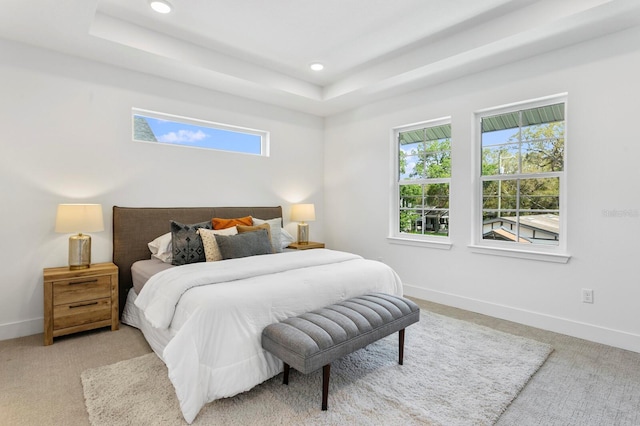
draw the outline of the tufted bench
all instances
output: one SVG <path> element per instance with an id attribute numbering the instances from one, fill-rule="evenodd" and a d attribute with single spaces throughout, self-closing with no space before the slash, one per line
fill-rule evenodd
<path id="1" fill-rule="evenodd" d="M 328 388 L 331 362 L 370 344 L 397 331 L 399 332 L 399 364 L 403 365 L 404 341 L 404 331 L 407 326 L 419 321 L 420 308 L 411 301 L 401 297 L 380 293 L 374 293 L 353 298 L 267 326 L 262 333 L 262 347 L 284 362 L 284 372 L 283 383 L 288 384 L 289 369 L 292 367 L 305 374 L 323 368 L 322 410 L 327 410 Z"/>

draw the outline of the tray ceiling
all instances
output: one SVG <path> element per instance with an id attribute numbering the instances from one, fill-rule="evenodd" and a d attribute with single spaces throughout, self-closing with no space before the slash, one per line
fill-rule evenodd
<path id="1" fill-rule="evenodd" d="M 328 116 L 387 97 L 436 84 L 629 28 L 640 24 L 640 1 L 628 0 L 392 0 L 247 0 L 228 2 L 197 0 L 171 0 L 174 11 L 166 16 L 152 12 L 147 0 L 3 0 L 3 12 L 0 16 L 0 37 L 153 75 L 187 83 L 321 116 Z M 309 64 L 322 61 L 326 68 L 320 72 L 309 70 Z"/>

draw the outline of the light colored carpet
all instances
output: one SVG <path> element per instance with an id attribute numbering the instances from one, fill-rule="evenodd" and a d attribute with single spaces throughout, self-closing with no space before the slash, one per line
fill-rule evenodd
<path id="1" fill-rule="evenodd" d="M 332 363 L 328 411 L 321 411 L 321 370 L 305 376 L 292 369 L 288 386 L 281 384 L 281 374 L 247 392 L 206 405 L 195 420 L 196 425 L 356 424 L 363 425 L 492 425 L 543 363 L 553 349 L 549 345 L 422 310 L 420 322 L 407 328 L 404 366 L 397 365 L 397 333 Z M 153 354 L 82 372 L 81 377 L 90 421 L 94 426 L 151 424 L 158 425 L 185 425 L 165 365 Z"/>

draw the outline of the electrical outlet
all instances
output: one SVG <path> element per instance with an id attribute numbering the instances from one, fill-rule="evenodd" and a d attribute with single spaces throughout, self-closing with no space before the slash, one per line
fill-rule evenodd
<path id="1" fill-rule="evenodd" d="M 584 288 L 582 290 L 582 302 L 585 303 L 594 303 L 594 294 L 592 289 L 588 289 Z"/>

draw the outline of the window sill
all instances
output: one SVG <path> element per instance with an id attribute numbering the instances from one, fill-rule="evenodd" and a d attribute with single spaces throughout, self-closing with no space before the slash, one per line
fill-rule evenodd
<path id="1" fill-rule="evenodd" d="M 445 250 L 449 250 L 452 245 L 448 240 L 444 241 L 440 241 L 428 240 L 413 238 L 391 237 L 387 237 L 388 241 L 393 244 L 413 246 L 420 247 L 440 249 Z"/>
<path id="2" fill-rule="evenodd" d="M 540 261 L 566 264 L 572 256 L 565 254 L 518 250 L 484 246 L 472 245 L 468 245 L 472 252 L 481 254 L 501 256 Z"/>

